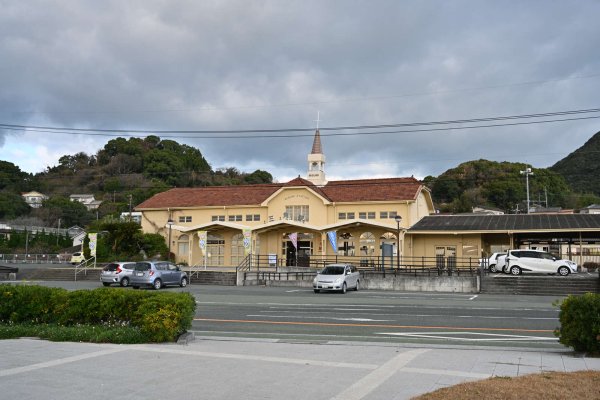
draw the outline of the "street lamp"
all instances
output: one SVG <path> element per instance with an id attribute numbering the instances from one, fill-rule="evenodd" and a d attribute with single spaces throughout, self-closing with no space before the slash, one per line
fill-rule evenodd
<path id="1" fill-rule="evenodd" d="M 529 191 L 529 176 L 534 174 L 533 173 L 531 169 L 532 168 L 526 168 L 525 170 L 521 171 L 520 170 L 520 174 L 525 175 L 526 179 L 527 202 L 527 214 L 531 213 L 530 212 L 530 208 Z"/>
<path id="2" fill-rule="evenodd" d="M 169 228 L 168 237 L 168 252 L 169 250 L 168 257 L 168 261 L 171 261 L 171 236 L 172 226 L 174 222 L 171 218 L 170 216 L 167 222 L 167 223 L 167 224 Z"/>
<path id="3" fill-rule="evenodd" d="M 397 214 L 394 219 L 397 223 L 397 271 L 399 270 L 400 264 L 400 223 L 402 219 L 402 217 L 401 216 Z"/>

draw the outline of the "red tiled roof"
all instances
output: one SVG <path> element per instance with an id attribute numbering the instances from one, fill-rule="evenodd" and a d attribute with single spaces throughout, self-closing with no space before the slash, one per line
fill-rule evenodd
<path id="1" fill-rule="evenodd" d="M 318 187 L 308 180 L 299 177 L 283 184 L 269 184 L 191 188 L 175 188 L 158 194 L 138 205 L 136 209 L 191 207 L 226 206 L 259 205 L 278 190 L 284 187 L 307 187 L 329 200 L 335 202 L 384 201 L 415 200 L 422 185 L 416 178 L 398 178 L 331 181 L 322 187 Z"/>
<path id="2" fill-rule="evenodd" d="M 281 184 L 261 184 L 259 185 L 221 186 L 194 188 L 176 188 L 163 192 L 157 194 L 138 205 L 135 209 L 185 207 L 214 206 L 257 205 L 281 188 Z"/>
<path id="3" fill-rule="evenodd" d="M 415 200 L 422 185 L 416 178 L 409 178 L 364 179 L 360 180 L 330 181 L 322 189 L 332 202 L 381 201 L 410 200 Z"/>

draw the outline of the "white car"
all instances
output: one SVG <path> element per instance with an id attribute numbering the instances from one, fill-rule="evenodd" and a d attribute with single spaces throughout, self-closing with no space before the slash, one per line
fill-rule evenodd
<path id="1" fill-rule="evenodd" d="M 551 254 L 543 251 L 535 250 L 510 250 L 506 257 L 506 261 L 505 272 L 515 275 L 519 275 L 525 272 L 533 272 L 553 274 L 557 273 L 562 276 L 566 276 L 572 273 L 577 273 L 577 264 L 569 260 L 558 259 Z"/>
<path id="2" fill-rule="evenodd" d="M 360 274 L 354 265 L 348 264 L 330 264 L 320 271 L 314 279 L 313 282 L 313 288 L 315 293 L 318 293 L 322 290 L 332 290 L 344 293 L 351 288 L 357 291 L 359 290 L 360 278 Z"/>
<path id="3" fill-rule="evenodd" d="M 502 252 L 496 252 L 498 253 L 494 253 L 489 257 L 488 262 L 488 267 L 491 272 L 502 272 L 502 269 L 504 265 L 504 258 L 507 254 Z M 501 259 L 501 264 L 498 263 L 499 259 Z"/>

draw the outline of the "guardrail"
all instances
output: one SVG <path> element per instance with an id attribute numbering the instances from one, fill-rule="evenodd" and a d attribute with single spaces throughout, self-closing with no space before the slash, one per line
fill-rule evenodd
<path id="1" fill-rule="evenodd" d="M 35 264 L 42 264 L 65 263 L 69 263 L 71 255 L 69 254 L 0 254 L 0 262 L 7 263 L 17 263 L 24 264 L 28 263 Z"/>

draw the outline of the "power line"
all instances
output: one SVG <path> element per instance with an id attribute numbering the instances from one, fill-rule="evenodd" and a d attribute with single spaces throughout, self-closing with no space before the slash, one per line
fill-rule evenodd
<path id="1" fill-rule="evenodd" d="M 313 128 L 256 129 L 252 130 L 147 130 L 132 130 L 110 129 L 51 127 L 5 124 L 0 124 L 0 128 L 8 130 L 29 131 L 49 133 L 61 133 L 70 135 L 143 137 L 154 134 L 159 135 L 165 138 L 229 139 L 249 139 L 302 137 L 313 136 Z M 346 126 L 338 127 L 322 128 L 318 130 L 329 131 L 369 129 L 380 129 L 384 128 L 467 124 L 479 122 L 485 122 L 526 119 L 579 114 L 599 113 L 600 109 L 591 109 L 564 111 L 545 113 L 456 120 L 406 123 L 374 125 Z M 413 133 L 500 127 L 551 123 L 600 118 L 600 116 L 586 116 L 582 117 L 564 118 L 536 121 L 530 121 L 464 126 L 455 126 L 440 128 L 398 130 L 392 131 L 350 132 L 332 133 L 325 133 L 321 136 L 342 136 L 375 135 L 399 133 Z M 248 133 L 287 133 L 290 132 L 312 132 L 307 134 L 279 135 L 266 134 L 249 136 L 245 135 L 241 136 L 200 136 L 209 133 L 215 134 Z M 143 135 L 135 135 L 131 133 L 143 133 Z M 187 134 L 195 134 L 188 137 Z"/>

